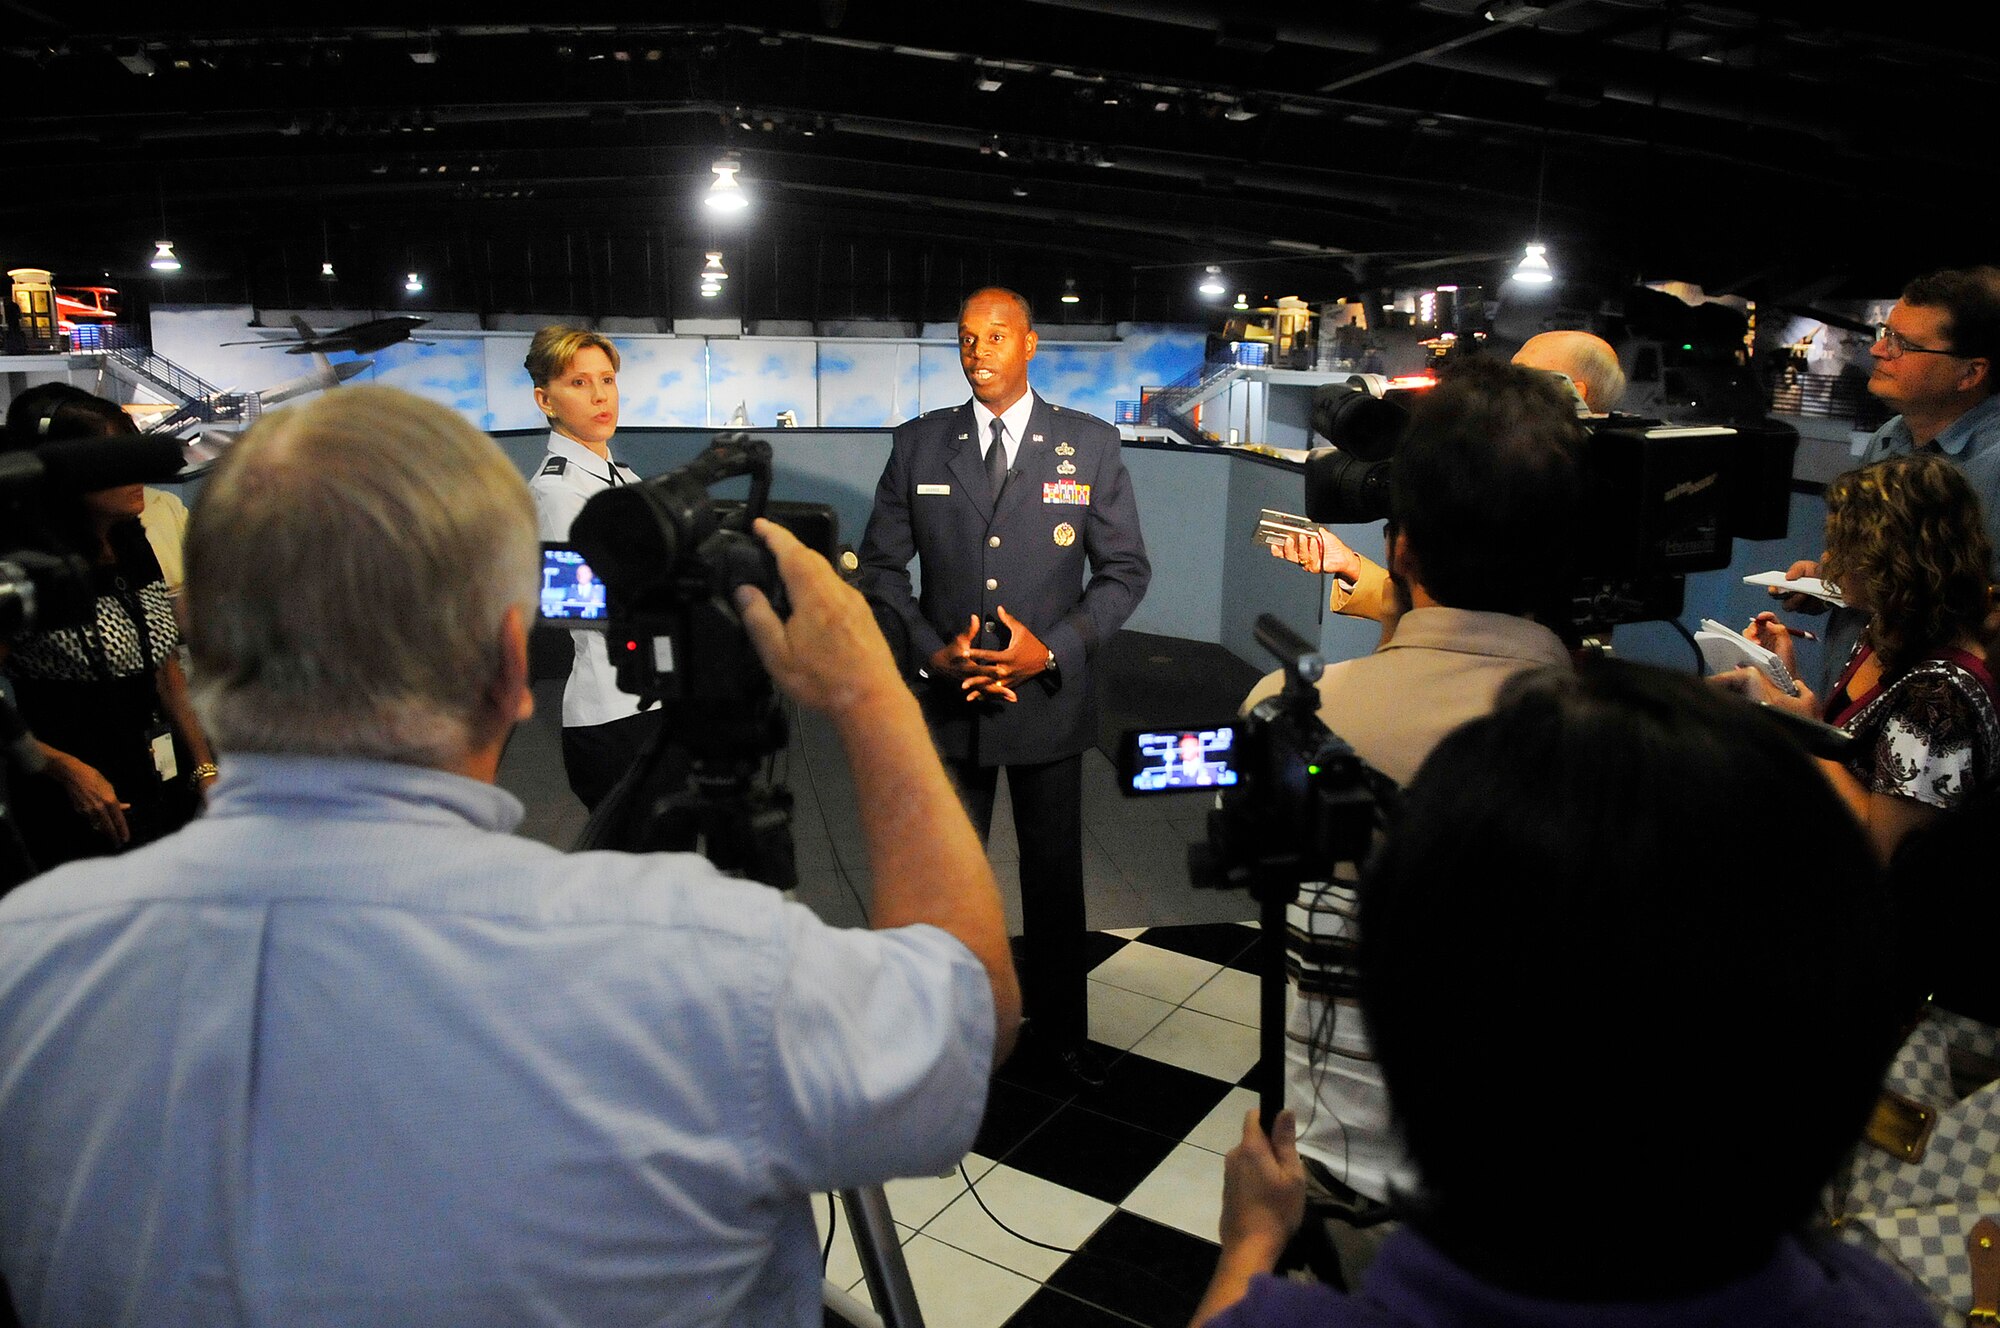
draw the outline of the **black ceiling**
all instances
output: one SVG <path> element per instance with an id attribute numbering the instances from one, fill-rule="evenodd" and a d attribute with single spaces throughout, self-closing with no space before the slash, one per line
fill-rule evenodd
<path id="1" fill-rule="evenodd" d="M 1201 267 L 1222 264 L 1232 292 L 1324 298 L 1448 280 L 1495 285 L 1538 231 L 1562 272 L 1606 291 L 1633 279 L 1682 278 L 1771 300 L 1894 288 L 1914 270 L 1994 256 L 1987 220 L 1965 180 L 1990 173 L 1992 109 L 2000 82 L 1990 7 L 1884 6 L 1659 4 L 1605 0 L 1342 0 L 1018 0 L 974 6 L 907 0 L 609 5 L 556 22 L 544 6 L 339 4 L 62 7 L 0 1 L 0 143 L 10 167 L 0 211 L 0 265 L 48 266 L 72 284 L 108 274 L 137 298 L 694 317 L 717 311 L 694 291 L 703 249 L 721 247 L 733 274 L 720 311 L 753 319 L 948 319 L 965 288 L 991 279 L 1021 286 L 1054 318 L 1197 319 Z M 722 152 L 736 153 L 756 206 L 734 225 L 714 225 L 698 201 Z M 187 269 L 163 286 L 142 264 L 160 237 L 173 238 Z M 1065 311 L 1053 299 L 1067 277 L 1086 298 Z M 409 269 L 425 273 L 422 297 L 399 290 Z M 341 275 L 331 288 L 314 279 L 324 257 Z"/>

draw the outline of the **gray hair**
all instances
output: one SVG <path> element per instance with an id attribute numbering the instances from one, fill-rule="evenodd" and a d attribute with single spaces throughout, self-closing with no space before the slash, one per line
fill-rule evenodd
<path id="1" fill-rule="evenodd" d="M 501 626 L 508 607 L 518 607 L 531 626 L 539 580 L 539 550 L 530 491 L 498 445 L 449 409 L 393 388 L 356 386 L 266 417 L 229 450 L 208 481 L 192 515 L 186 548 L 188 625 L 195 705 L 208 732 L 222 750 L 361 757 L 446 766 L 470 751 L 482 689 L 499 671 Z"/>

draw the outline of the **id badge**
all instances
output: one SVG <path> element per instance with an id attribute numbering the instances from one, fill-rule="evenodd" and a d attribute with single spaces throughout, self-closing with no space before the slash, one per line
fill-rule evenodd
<path id="1" fill-rule="evenodd" d="M 157 774 L 162 782 L 171 782 L 178 776 L 178 769 L 172 734 L 168 726 L 161 722 L 148 729 L 146 738 Z"/>

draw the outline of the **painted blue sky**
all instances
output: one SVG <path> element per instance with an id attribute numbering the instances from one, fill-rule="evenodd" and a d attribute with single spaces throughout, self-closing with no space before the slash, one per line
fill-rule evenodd
<path id="1" fill-rule="evenodd" d="M 627 427 L 712 427 L 726 422 L 741 402 L 754 425 L 770 428 L 780 411 L 794 411 L 799 427 L 886 428 L 925 411 L 959 404 L 968 397 L 954 345 L 936 342 L 621 335 L 613 338 L 621 353 L 621 418 Z M 401 343 L 375 355 L 375 367 L 360 380 L 392 384 L 457 409 L 480 428 L 494 431 L 542 426 L 521 361 L 530 339 L 526 333 L 424 331 L 423 343 Z M 1135 325 L 1119 341 L 1042 344 L 1029 370 L 1033 389 L 1055 403 L 1112 420 L 1116 401 L 1137 399 L 1140 388 L 1172 381 L 1199 362 L 1204 340 L 1200 329 Z M 156 307 L 152 316 L 158 351 L 217 385 L 242 390 L 270 386 L 309 370 L 309 361 L 267 349 L 220 344 L 254 337 L 247 306 Z M 328 328 L 369 315 L 328 315 Z"/>

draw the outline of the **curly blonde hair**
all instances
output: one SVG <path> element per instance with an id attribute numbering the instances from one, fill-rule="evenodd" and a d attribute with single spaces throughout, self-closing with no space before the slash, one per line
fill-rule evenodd
<path id="1" fill-rule="evenodd" d="M 1821 574 L 1849 591 L 1873 613 L 1865 637 L 1888 669 L 1901 668 L 1979 632 L 1990 606 L 1993 552 L 1979 500 L 1960 468 L 1939 454 L 1900 456 L 1838 476 L 1825 490 L 1827 554 Z"/>

